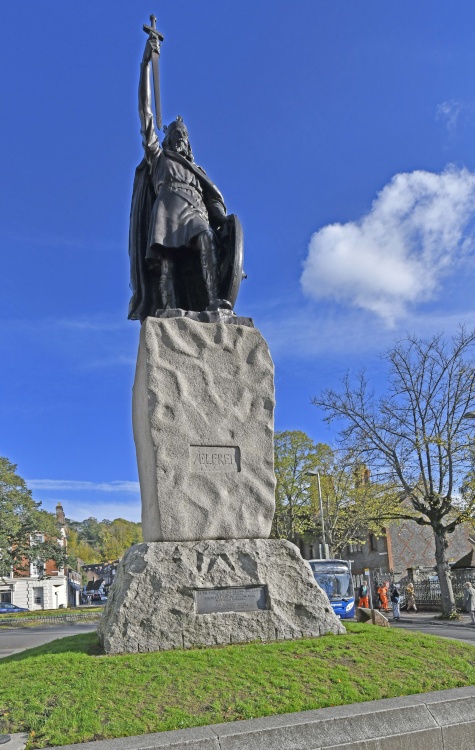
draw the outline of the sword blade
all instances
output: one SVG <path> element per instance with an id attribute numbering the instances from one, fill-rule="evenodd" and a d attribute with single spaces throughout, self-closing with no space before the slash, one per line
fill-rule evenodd
<path id="1" fill-rule="evenodd" d="M 151 60 L 152 64 L 152 67 L 154 90 L 156 120 L 157 127 L 160 131 L 162 128 L 162 114 L 161 110 L 160 87 L 159 60 L 159 55 L 153 51 Z"/>

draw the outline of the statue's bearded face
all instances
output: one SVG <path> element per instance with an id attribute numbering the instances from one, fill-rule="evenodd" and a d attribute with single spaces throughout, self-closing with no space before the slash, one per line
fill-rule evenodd
<path id="1" fill-rule="evenodd" d="M 173 150 L 179 153 L 186 154 L 189 148 L 188 132 L 184 126 L 175 126 L 173 130 L 168 137 L 169 146 Z"/>

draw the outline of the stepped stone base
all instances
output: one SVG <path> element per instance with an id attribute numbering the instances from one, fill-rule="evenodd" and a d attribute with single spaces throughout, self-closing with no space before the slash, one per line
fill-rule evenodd
<path id="1" fill-rule="evenodd" d="M 237 540 L 209 540 L 194 542 L 154 542 L 135 545 L 126 554 L 120 564 L 98 628 L 99 637 L 107 654 L 143 652 L 254 641 L 270 641 L 318 636 L 328 633 L 341 634 L 346 631 L 334 613 L 326 595 L 315 581 L 309 566 L 294 545 L 284 540 L 241 539 Z"/>

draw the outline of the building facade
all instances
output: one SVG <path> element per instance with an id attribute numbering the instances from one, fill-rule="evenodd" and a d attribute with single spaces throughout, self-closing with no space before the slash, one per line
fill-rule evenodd
<path id="1" fill-rule="evenodd" d="M 364 576 L 364 571 L 369 569 L 374 577 L 381 579 L 386 576 L 397 582 L 406 577 L 408 569 L 430 569 L 435 567 L 435 544 L 432 528 L 425 526 L 421 526 L 412 521 L 405 521 L 398 524 L 390 525 L 384 530 L 384 534 L 378 537 L 370 534 L 364 544 L 349 545 L 342 554 L 343 559 L 351 560 L 353 573 L 357 581 Z M 471 530 L 463 525 L 459 525 L 453 534 L 449 535 L 449 545 L 447 551 L 449 562 L 454 563 L 474 549 L 475 539 Z"/>
<path id="2" fill-rule="evenodd" d="M 102 590 L 105 595 L 107 595 L 108 591 L 114 580 L 117 569 L 119 563 L 119 559 L 113 561 L 109 561 L 104 563 L 91 563 L 82 565 L 81 569 L 86 577 L 87 581 L 87 585 L 84 590 L 86 591 L 90 591 L 94 590 L 94 586 L 89 585 L 100 580 L 102 585 Z"/>
<path id="3" fill-rule="evenodd" d="M 55 609 L 66 607 L 70 604 L 70 587 L 68 571 L 63 568 L 58 568 L 54 560 L 46 560 L 44 563 L 40 561 L 31 562 L 27 571 L 18 571 L 12 570 L 10 576 L 0 577 L 0 601 L 7 602 L 32 610 Z M 66 531 L 66 522 L 62 506 L 59 502 L 56 507 L 56 516 L 58 523 L 58 543 L 63 547 L 67 546 Z M 31 536 L 31 544 L 44 541 L 43 535 L 39 532 Z"/>

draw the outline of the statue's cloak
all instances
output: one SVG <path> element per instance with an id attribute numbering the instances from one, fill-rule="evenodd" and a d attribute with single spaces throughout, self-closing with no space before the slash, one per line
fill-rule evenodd
<path id="1" fill-rule="evenodd" d="M 155 198 L 155 194 L 150 177 L 148 164 L 144 158 L 136 169 L 133 188 L 130 218 L 129 237 L 130 281 L 132 295 L 129 305 L 128 318 L 143 320 L 148 316 L 154 314 L 156 309 L 162 304 L 156 276 L 152 275 L 145 259 L 148 245 L 149 222 Z"/>
<path id="2" fill-rule="evenodd" d="M 138 319 L 142 321 L 148 316 L 154 315 L 156 310 L 163 307 L 159 286 L 159 269 L 151 267 L 147 259 L 152 211 L 156 198 L 148 163 L 144 158 L 136 170 L 132 198 L 129 235 L 130 281 L 132 295 L 129 306 L 129 319 Z M 216 232 L 220 246 L 220 276 L 219 291 L 220 297 L 227 299 L 234 305 L 242 276 L 242 231 L 238 218 L 231 215 L 222 229 Z M 198 252 L 183 249 L 179 257 L 176 285 L 178 304 L 182 309 L 202 311 L 208 303 Z M 224 206 L 223 196 L 198 165 L 190 162 L 179 154 L 166 150 L 161 153 L 181 163 L 194 173 L 199 180 L 203 193 L 203 198 L 208 210 L 210 223 L 213 227 L 213 207 Z M 218 213 L 222 214 L 222 208 Z"/>

